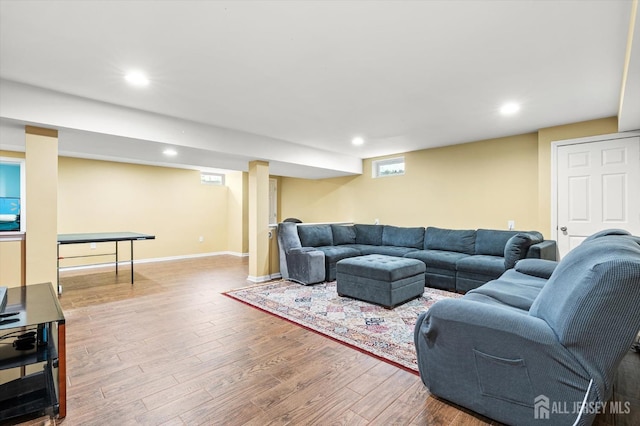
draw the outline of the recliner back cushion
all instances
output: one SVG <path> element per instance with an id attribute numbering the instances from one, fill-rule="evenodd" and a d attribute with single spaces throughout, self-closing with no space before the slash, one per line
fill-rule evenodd
<path id="1" fill-rule="evenodd" d="M 383 226 L 379 225 L 355 224 L 356 234 L 356 244 L 377 245 L 382 245 L 382 238 Z"/>
<path id="2" fill-rule="evenodd" d="M 354 244 L 356 243 L 356 234 L 355 229 L 353 225 L 340 225 L 332 224 L 331 228 L 333 236 L 333 245 Z"/>
<path id="3" fill-rule="evenodd" d="M 583 243 L 571 251 L 562 259 L 530 308 L 529 314 L 545 321 L 558 337 L 559 342 L 571 352 L 589 371 L 595 377 L 614 375 L 606 369 L 615 366 L 615 360 L 627 352 L 640 327 L 640 243 L 633 238 L 622 236 L 604 236 Z"/>
<path id="4" fill-rule="evenodd" d="M 422 249 L 424 244 L 424 240 L 425 228 L 421 227 L 416 227 L 408 228 L 385 225 L 383 229 L 382 238 L 382 245 L 388 246 L 407 247 L 411 248 Z"/>
<path id="5" fill-rule="evenodd" d="M 631 235 L 629 232 L 623 229 L 606 229 L 597 232 L 591 235 L 582 242 L 590 241 L 594 239 L 599 238 L 603 236 L 616 235 Z"/>
<path id="6" fill-rule="evenodd" d="M 299 225 L 297 228 L 301 243 L 303 247 L 314 247 L 329 246 L 333 245 L 333 237 L 330 225 Z"/>
<path id="7" fill-rule="evenodd" d="M 450 251 L 469 254 L 474 254 L 476 237 L 476 230 L 461 230 L 445 229 L 434 227 L 428 227 L 426 230 L 424 244 L 424 248 L 428 250 L 439 250 Z"/>
<path id="8" fill-rule="evenodd" d="M 509 239 L 518 233 L 517 231 L 489 230 L 485 229 L 478 229 L 477 231 L 475 245 L 475 254 L 499 256 L 504 256 L 505 251 L 505 247 Z"/>

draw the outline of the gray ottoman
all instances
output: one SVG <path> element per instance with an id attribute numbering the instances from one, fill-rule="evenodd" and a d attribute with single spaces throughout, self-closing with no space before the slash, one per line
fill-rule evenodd
<path id="1" fill-rule="evenodd" d="M 409 300 L 422 295 L 425 287 L 425 265 L 421 260 L 374 254 L 343 259 L 339 261 L 336 266 L 337 291 L 340 296 L 346 296 L 381 305 L 390 309 Z"/>

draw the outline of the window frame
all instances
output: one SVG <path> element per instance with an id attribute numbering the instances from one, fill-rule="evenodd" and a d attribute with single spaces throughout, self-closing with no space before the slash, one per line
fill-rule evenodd
<path id="1" fill-rule="evenodd" d="M 405 175 L 406 171 L 405 167 L 406 167 L 405 157 L 403 156 L 396 157 L 377 160 L 372 160 L 372 178 L 379 178 L 395 176 L 401 176 Z M 402 164 L 402 172 L 381 173 L 381 168 L 392 165 L 396 165 L 397 164 Z"/>
<path id="2" fill-rule="evenodd" d="M 200 183 L 204 185 L 219 186 L 224 186 L 225 184 L 225 174 L 221 173 L 207 172 L 201 171 L 200 174 Z M 218 181 L 213 181 L 215 180 L 207 181 L 205 178 L 205 176 L 219 177 L 221 179 Z"/>

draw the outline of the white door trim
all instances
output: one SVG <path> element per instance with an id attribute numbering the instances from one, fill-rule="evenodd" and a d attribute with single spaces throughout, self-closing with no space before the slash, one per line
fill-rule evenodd
<path id="1" fill-rule="evenodd" d="M 557 187 L 558 181 L 558 166 L 557 162 L 558 156 L 558 148 L 562 146 L 605 141 L 640 136 L 640 131 L 628 131 L 630 132 L 625 132 L 601 135 L 581 138 L 553 141 L 551 144 L 551 239 L 558 241 L 558 225 L 557 221 L 558 205 L 557 197 L 558 193 Z"/>

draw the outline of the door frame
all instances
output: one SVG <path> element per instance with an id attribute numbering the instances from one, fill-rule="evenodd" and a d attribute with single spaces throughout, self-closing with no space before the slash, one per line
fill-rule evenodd
<path id="1" fill-rule="evenodd" d="M 269 199 L 270 203 L 269 208 L 269 225 L 277 224 L 278 220 L 278 178 L 269 177 Z M 272 210 L 275 216 L 275 222 L 272 224 L 271 217 Z M 273 189 L 273 195 L 272 192 L 272 187 Z"/>
<path id="2" fill-rule="evenodd" d="M 623 132 L 571 139 L 555 141 L 551 142 L 551 239 L 558 241 L 558 220 L 557 216 L 558 212 L 558 191 L 557 187 L 558 183 L 558 148 L 562 146 L 573 145 L 595 142 L 600 142 L 609 140 L 622 139 L 633 137 L 640 136 L 640 131 L 630 131 L 628 132 Z"/>

